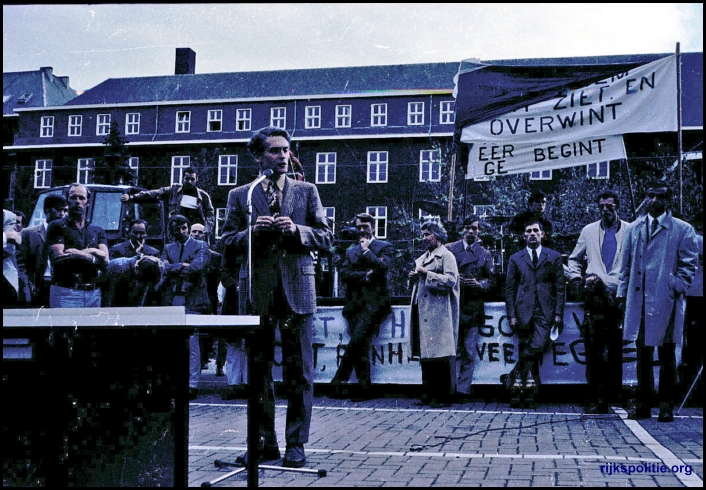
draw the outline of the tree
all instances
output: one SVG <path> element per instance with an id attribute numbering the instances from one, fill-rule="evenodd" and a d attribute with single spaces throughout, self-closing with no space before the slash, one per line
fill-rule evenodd
<path id="1" fill-rule="evenodd" d="M 129 141 L 121 135 L 117 120 L 112 119 L 109 132 L 103 140 L 105 147 L 103 158 L 102 165 L 96 165 L 94 180 L 96 183 L 100 183 L 114 185 L 134 185 L 135 172 L 130 168 L 128 160 L 130 156 L 126 145 Z"/>

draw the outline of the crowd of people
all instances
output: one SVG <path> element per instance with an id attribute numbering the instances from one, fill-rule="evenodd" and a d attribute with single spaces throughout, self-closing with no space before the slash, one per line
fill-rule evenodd
<path id="1" fill-rule="evenodd" d="M 183 184 L 122 196 L 123 203 L 157 198 L 165 200 L 170 214 L 167 229 L 172 240 L 161 251 L 145 243 L 149 224 L 138 218 L 129 223 L 129 240 L 108 248 L 105 231 L 85 220 L 91 191 L 79 183 L 69 186 L 65 196 L 48 196 L 44 202 L 45 223 L 22 230 L 23 216 L 3 210 L 4 307 L 183 306 L 189 314 L 260 314 L 266 338 L 260 349 L 267 365 L 263 379 L 254 383 L 260 390 L 260 460 L 281 457 L 275 431 L 273 367 L 277 327 L 282 349 L 282 374 L 288 397 L 284 466 L 301 467 L 306 463 L 304 445 L 308 442 L 313 400 L 313 314 L 316 309 L 315 270 L 311 252 L 330 250 L 334 238 L 315 185 L 287 175 L 302 166 L 290 154 L 290 135 L 283 129 L 269 126 L 257 132 L 247 146 L 261 172 L 256 181 L 232 189 L 228 196 L 226 219 L 217 248 L 208 246 L 215 221 L 209 195 L 196 187 L 197 175 L 192 167 L 184 171 Z M 562 330 L 568 287 L 580 292 L 585 303 L 585 320 L 581 326 L 587 353 L 588 413 L 606 413 L 620 393 L 623 341 L 637 342 L 638 385 L 628 418 L 649 418 L 653 404 L 659 403 L 659 422 L 673 421 L 676 342 L 682 337 L 686 291 L 692 282 L 698 263 L 697 237 L 693 226 L 673 216 L 670 206 L 671 190 L 659 180 L 647 186 L 646 214 L 629 223 L 619 218 L 620 198 L 614 191 L 601 192 L 595 199 L 602 218 L 584 227 L 566 265 L 547 240 L 552 224 L 543 216 L 547 197 L 541 193 L 531 195 L 528 210 L 516 216 L 509 227 L 524 236 L 524 246 L 509 257 L 504 290 L 507 318 L 518 339 L 517 363 L 501 381 L 509 391 L 536 390 L 541 385 L 539 361 Z M 462 222 L 462 239 L 448 244 L 448 233 L 441 224 L 429 220 L 420 227 L 425 252 L 415 260 L 408 275 L 411 294 L 410 353 L 420 359 L 422 375 L 421 405 L 442 406 L 471 395 L 475 356 L 472 351 L 485 320 L 484 301 L 496 278 L 493 257 L 479 238 L 483 221 L 473 214 Z M 391 310 L 389 275 L 394 254 L 393 245 L 375 236 L 375 218 L 365 212 L 355 216 L 357 242 L 346 251 L 340 273 L 346 292 L 344 311 L 350 339 L 331 384 L 331 396 L 358 399 L 371 398 L 370 345 Z M 231 388 L 245 381 L 243 338 L 218 339 L 217 375 L 226 375 Z M 195 398 L 204 358 L 208 359 L 213 341 L 195 333 L 190 339 L 190 393 Z M 656 346 L 661 368 L 658 398 L 653 398 L 652 360 Z M 357 386 L 348 381 L 355 370 Z"/>

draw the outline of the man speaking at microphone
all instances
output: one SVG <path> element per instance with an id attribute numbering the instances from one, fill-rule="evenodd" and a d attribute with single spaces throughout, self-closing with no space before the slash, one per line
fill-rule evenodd
<path id="1" fill-rule="evenodd" d="M 275 430 L 275 406 L 272 367 L 274 358 L 275 328 L 279 325 L 282 345 L 282 372 L 288 399 L 285 435 L 286 445 L 283 467 L 302 467 L 306 463 L 304 444 L 308 442 L 313 400 L 313 314 L 316 309 L 315 270 L 310 252 L 328 250 L 332 243 L 332 232 L 328 225 L 317 189 L 313 184 L 287 178 L 290 159 L 290 136 L 283 128 L 267 127 L 257 132 L 248 143 L 248 150 L 260 167 L 260 177 L 254 182 L 234 189 L 229 192 L 223 240 L 224 259 L 223 264 L 231 275 L 239 265 L 240 279 L 248 280 L 248 192 L 252 186 L 252 256 L 252 305 L 244 305 L 251 311 L 239 311 L 261 316 L 266 341 L 255 348 L 261 351 L 267 364 L 260 408 L 263 420 L 259 428 L 261 461 L 278 459 L 280 455 Z M 247 284 L 241 280 L 240 295 L 248 296 Z M 251 386 L 257 390 L 259 381 L 252 380 Z"/>

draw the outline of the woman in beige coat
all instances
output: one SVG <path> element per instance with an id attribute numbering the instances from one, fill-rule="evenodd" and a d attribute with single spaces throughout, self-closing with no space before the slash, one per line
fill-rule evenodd
<path id="1" fill-rule="evenodd" d="M 415 265 L 409 276 L 414 285 L 412 295 L 411 340 L 413 356 L 419 356 L 422 370 L 422 382 L 424 390 L 420 405 L 448 405 L 455 391 L 455 361 L 459 324 L 459 293 L 460 289 L 457 265 L 454 255 L 444 247 L 448 235 L 441 225 L 432 222 L 425 222 L 422 226 L 422 239 L 428 251 L 415 261 Z"/>

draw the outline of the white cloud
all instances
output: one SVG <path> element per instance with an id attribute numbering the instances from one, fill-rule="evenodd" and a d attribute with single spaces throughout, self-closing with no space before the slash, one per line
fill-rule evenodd
<path id="1" fill-rule="evenodd" d="M 212 72 L 457 61 L 472 57 L 488 60 L 499 59 L 673 52 L 678 40 L 683 51 L 703 51 L 703 4 L 642 4 L 213 4 L 28 5 L 3 6 L 3 71 L 35 71 L 41 66 L 53 66 L 57 74 L 70 76 L 72 86 L 85 89 L 109 78 L 173 74 L 175 47 L 192 47 L 196 52 L 197 73 Z"/>

